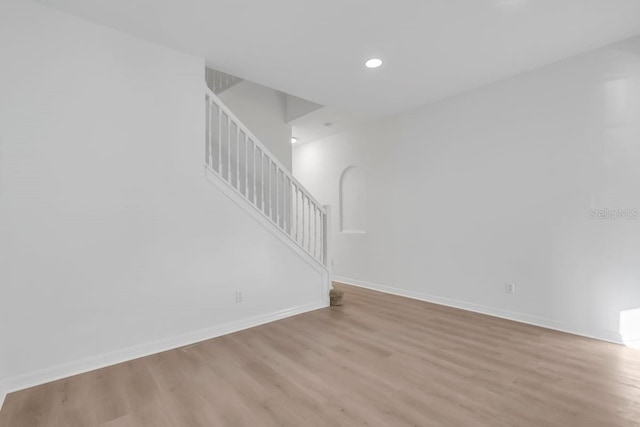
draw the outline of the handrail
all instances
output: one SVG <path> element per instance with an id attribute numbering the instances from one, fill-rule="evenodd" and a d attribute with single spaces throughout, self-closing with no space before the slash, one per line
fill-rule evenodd
<path id="1" fill-rule="evenodd" d="M 205 84 L 206 135 L 205 163 L 208 169 L 228 185 L 317 261 L 327 267 L 327 211 L 291 173 L 214 93 Z"/>
<path id="2" fill-rule="evenodd" d="M 300 188 L 303 189 L 306 195 L 314 204 L 320 208 L 324 215 L 325 213 L 326 215 L 326 210 L 322 204 L 316 199 L 312 196 L 310 192 L 304 188 L 304 187 L 296 178 L 291 175 L 290 176 L 290 177 L 293 183 Z"/>

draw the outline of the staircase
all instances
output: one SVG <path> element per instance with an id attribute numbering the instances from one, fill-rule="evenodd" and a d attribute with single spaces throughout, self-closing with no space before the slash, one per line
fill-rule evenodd
<path id="1" fill-rule="evenodd" d="M 221 101 L 209 88 L 205 87 L 206 134 L 205 145 L 205 165 L 210 181 L 233 195 L 235 200 L 244 208 L 268 223 L 269 227 L 283 237 L 306 257 L 328 271 L 328 235 L 329 223 L 328 206 L 323 206 L 309 193 L 275 157 Z"/>

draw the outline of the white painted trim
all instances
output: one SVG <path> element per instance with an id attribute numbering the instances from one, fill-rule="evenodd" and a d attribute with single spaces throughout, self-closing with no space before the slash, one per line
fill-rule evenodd
<path id="1" fill-rule="evenodd" d="M 293 175 L 291 171 L 282 164 L 278 159 L 251 131 L 222 101 L 207 85 L 205 81 L 205 90 L 206 94 L 220 109 L 220 111 L 227 115 L 244 132 L 246 136 L 253 140 L 254 144 L 256 144 L 267 158 L 277 166 L 304 194 L 308 199 L 314 203 L 323 214 L 326 214 L 322 207 L 323 205 L 316 199 L 306 189 Z"/>
<path id="2" fill-rule="evenodd" d="M 327 307 L 329 303 L 323 301 L 282 310 L 201 330 L 144 344 L 138 345 L 97 356 L 60 365 L 8 379 L 2 385 L 4 392 L 8 393 L 47 383 L 72 376 L 150 355 L 182 347 L 267 323 L 315 310 Z"/>
<path id="3" fill-rule="evenodd" d="M 230 199 L 234 202 L 259 223 L 268 230 L 275 236 L 290 247 L 305 261 L 311 265 L 319 272 L 328 270 L 322 263 L 301 247 L 285 232 L 272 222 L 272 220 L 259 209 L 248 201 L 241 195 L 226 181 L 214 172 L 211 171 L 209 167 L 205 165 L 205 172 L 207 180 L 219 189 Z"/>
<path id="4" fill-rule="evenodd" d="M 328 287 L 327 292 L 329 292 L 329 289 L 333 289 L 332 282 L 333 260 L 333 256 L 332 247 L 333 249 L 332 231 L 333 221 L 332 216 L 333 214 L 331 205 L 325 205 L 324 207 L 326 214 L 325 213 L 324 234 L 324 260 L 328 274 Z"/>
<path id="5" fill-rule="evenodd" d="M 623 340 L 619 333 L 607 330 L 590 330 L 586 328 L 536 316 L 481 305 L 464 301 L 431 295 L 417 291 L 409 290 L 383 285 L 376 284 L 351 278 L 341 277 L 334 277 L 333 280 L 337 282 L 418 300 L 478 313 L 545 328 L 617 344 L 623 344 Z"/>

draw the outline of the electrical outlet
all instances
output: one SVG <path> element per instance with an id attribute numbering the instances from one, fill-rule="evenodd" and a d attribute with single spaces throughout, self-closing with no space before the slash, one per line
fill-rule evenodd
<path id="1" fill-rule="evenodd" d="M 236 291 L 236 303 L 242 303 L 244 301 L 244 297 L 243 292 L 239 291 Z"/>
<path id="2" fill-rule="evenodd" d="M 510 294 L 514 294 L 515 292 L 515 284 L 513 283 L 505 283 L 505 293 Z"/>

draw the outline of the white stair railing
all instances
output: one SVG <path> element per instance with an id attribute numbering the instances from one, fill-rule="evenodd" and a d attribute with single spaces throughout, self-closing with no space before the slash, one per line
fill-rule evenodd
<path id="1" fill-rule="evenodd" d="M 291 174 L 276 158 L 222 102 L 209 88 L 205 87 L 206 122 L 205 163 L 208 170 L 218 177 L 260 212 L 307 253 L 322 265 L 327 266 L 327 211 Z"/>

